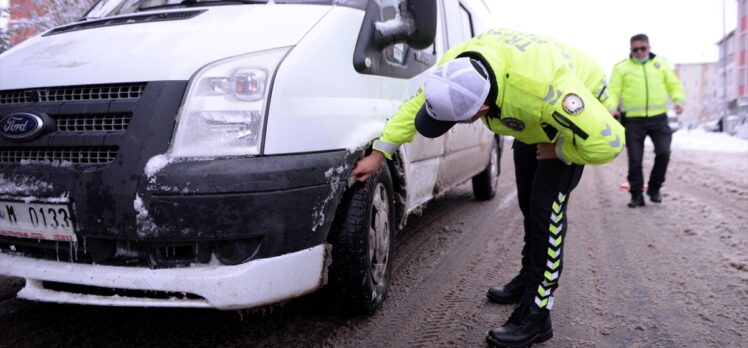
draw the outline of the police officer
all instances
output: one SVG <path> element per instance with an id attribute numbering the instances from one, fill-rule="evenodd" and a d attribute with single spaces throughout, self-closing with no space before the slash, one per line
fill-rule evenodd
<path id="1" fill-rule="evenodd" d="M 631 199 L 627 206 L 632 208 L 644 206 L 642 162 L 645 138 L 649 135 L 654 145 L 655 160 L 649 179 L 647 194 L 652 202 L 659 204 L 662 200 L 660 189 L 664 182 L 670 155 L 672 132 L 668 124 L 666 101 L 668 94 L 678 115 L 682 113 L 685 96 L 680 82 L 666 61 L 650 51 L 649 38 L 644 34 L 639 34 L 632 37 L 630 41 L 631 53 L 628 59 L 621 61 L 614 67 L 609 88 L 610 97 L 607 102 L 612 114 L 623 118 L 626 130 L 626 139 L 629 164 L 628 175 Z"/>
<path id="2" fill-rule="evenodd" d="M 516 138 L 513 148 L 519 204 L 524 217 L 524 245 L 521 271 L 508 285 L 489 289 L 488 299 L 501 304 L 520 303 L 504 326 L 489 331 L 487 340 L 491 345 L 505 346 L 527 345 L 552 338 L 552 329 L 549 311 L 554 305 L 553 292 L 557 287 L 562 268 L 562 253 L 567 224 L 566 208 L 572 191 L 579 181 L 585 164 L 601 164 L 612 161 L 624 147 L 624 131 L 599 100 L 605 98 L 605 75 L 597 64 L 577 50 L 541 36 L 504 29 L 490 31 L 449 50 L 415 96 L 405 102 L 385 126 L 381 137 L 374 144 L 372 153 L 358 162 L 352 173 L 359 181 L 365 181 L 379 168 L 384 158 L 392 159 L 400 145 L 412 140 L 416 132 L 431 138 L 441 136 L 457 123 L 469 123 L 479 119 L 493 132 Z"/>

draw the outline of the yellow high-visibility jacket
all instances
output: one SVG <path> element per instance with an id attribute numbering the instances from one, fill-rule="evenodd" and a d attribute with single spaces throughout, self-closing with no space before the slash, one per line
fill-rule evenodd
<path id="1" fill-rule="evenodd" d="M 566 163 L 585 164 L 602 164 L 612 161 L 622 150 L 625 144 L 624 129 L 611 115 L 600 100 L 605 100 L 605 74 L 598 64 L 577 50 L 546 37 L 505 29 L 496 29 L 469 40 L 447 51 L 438 64 L 460 57 L 467 56 L 481 61 L 488 71 L 494 85 L 488 99 L 496 101 L 488 115 L 482 118 L 483 123 L 492 131 L 499 134 L 512 136 L 526 144 L 555 143 L 557 156 Z M 374 143 L 374 148 L 390 159 L 398 146 L 412 140 L 416 132 L 414 121 L 416 114 L 425 102 L 423 85 L 416 95 L 404 103 L 386 125 L 381 138 Z M 568 106 L 576 104 L 564 102 L 582 99 L 583 109 L 573 109 Z"/>
<path id="2" fill-rule="evenodd" d="M 626 59 L 620 62 L 614 67 L 609 86 L 609 93 L 610 97 L 606 103 L 611 111 L 615 111 L 620 105 L 620 110 L 625 113 L 626 117 L 645 117 L 661 115 L 667 112 L 667 95 L 675 104 L 683 105 L 685 95 L 681 83 L 667 62 L 662 58 L 650 53 L 650 59 L 644 63 L 638 61 L 632 58 Z"/>

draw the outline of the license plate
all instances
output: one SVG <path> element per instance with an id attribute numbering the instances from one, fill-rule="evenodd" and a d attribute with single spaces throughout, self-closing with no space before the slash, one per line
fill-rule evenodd
<path id="1" fill-rule="evenodd" d="M 48 240 L 76 242 L 77 240 L 74 230 L 70 212 L 66 205 L 58 204 L 27 203 L 0 201 L 0 235 L 41 240 Z"/>

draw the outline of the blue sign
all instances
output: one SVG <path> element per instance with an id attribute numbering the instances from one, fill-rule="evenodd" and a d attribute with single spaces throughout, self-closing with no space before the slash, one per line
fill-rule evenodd
<path id="1" fill-rule="evenodd" d="M 3 117 L 0 121 L 0 135 L 13 140 L 27 140 L 31 139 L 39 134 L 44 126 L 42 118 L 36 115 L 28 113 L 16 113 Z"/>

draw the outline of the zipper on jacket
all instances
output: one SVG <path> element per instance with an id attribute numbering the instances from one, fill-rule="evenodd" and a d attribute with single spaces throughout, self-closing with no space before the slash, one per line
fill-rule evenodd
<path id="1" fill-rule="evenodd" d="M 645 91 L 646 95 L 645 104 L 645 117 L 648 117 L 649 101 L 648 82 L 648 78 L 646 68 L 646 63 L 649 62 L 648 60 L 647 62 L 643 63 L 642 64 L 644 74 L 645 82 Z"/>

